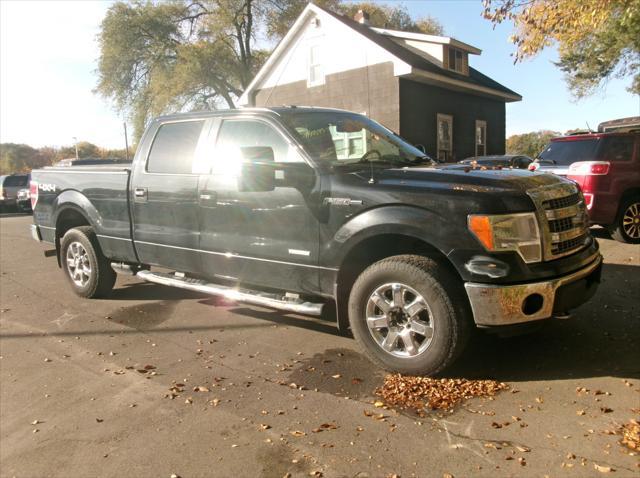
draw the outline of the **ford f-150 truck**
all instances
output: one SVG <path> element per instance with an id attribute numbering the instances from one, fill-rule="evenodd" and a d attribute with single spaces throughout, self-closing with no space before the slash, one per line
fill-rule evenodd
<path id="1" fill-rule="evenodd" d="M 131 165 L 77 166 L 32 171 L 31 196 L 34 211 L 33 238 L 55 245 L 58 262 L 75 293 L 86 298 L 106 296 L 113 287 L 117 271 L 136 275 L 143 280 L 226 297 L 232 300 L 302 314 L 335 313 L 338 328 L 351 331 L 369 357 L 384 368 L 405 373 L 437 374 L 460 354 L 474 326 L 499 330 L 563 315 L 591 298 L 599 283 L 602 259 L 596 242 L 590 235 L 583 196 L 574 182 L 554 176 L 515 170 L 441 169 L 429 157 L 381 125 L 361 115 L 339 110 L 292 107 L 172 115 L 155 119 L 145 132 Z"/>

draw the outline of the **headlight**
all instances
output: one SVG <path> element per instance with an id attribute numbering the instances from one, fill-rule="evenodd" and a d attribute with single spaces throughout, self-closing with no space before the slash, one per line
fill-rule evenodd
<path id="1" fill-rule="evenodd" d="M 526 263 L 540 262 L 542 258 L 542 250 L 537 219 L 534 213 L 521 213 L 517 214 L 495 215 L 468 215 L 468 226 L 471 231 L 488 251 L 517 251 Z"/>

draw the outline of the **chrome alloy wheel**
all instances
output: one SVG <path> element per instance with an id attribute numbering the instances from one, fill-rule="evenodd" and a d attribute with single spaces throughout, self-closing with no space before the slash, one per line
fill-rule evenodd
<path id="1" fill-rule="evenodd" d="M 632 239 L 640 239 L 640 203 L 631 203 L 625 211 L 623 217 L 622 224 L 624 232 Z"/>
<path id="2" fill-rule="evenodd" d="M 83 245 L 79 242 L 76 241 L 71 243 L 67 249 L 66 255 L 67 269 L 72 280 L 78 287 L 85 287 L 91 278 L 92 271 L 89 256 Z"/>
<path id="3" fill-rule="evenodd" d="M 366 308 L 366 319 L 369 332 L 380 347 L 388 353 L 394 356 L 403 358 L 414 357 L 424 352 L 431 345 L 434 329 L 434 322 L 432 313 L 425 299 L 414 289 L 404 284 L 395 282 L 385 284 L 377 288 L 369 297 Z"/>

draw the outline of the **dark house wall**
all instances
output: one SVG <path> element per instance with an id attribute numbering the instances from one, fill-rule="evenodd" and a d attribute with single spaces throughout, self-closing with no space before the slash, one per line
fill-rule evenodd
<path id="1" fill-rule="evenodd" d="M 475 120 L 486 120 L 487 127 L 486 134 L 487 154 L 505 154 L 505 105 L 503 101 L 472 95 L 400 78 L 400 135 L 413 144 L 424 144 L 427 153 L 435 157 L 437 152 L 437 114 L 447 114 L 453 117 L 452 139 L 454 160 L 461 160 L 475 155 Z"/>
<path id="2" fill-rule="evenodd" d="M 255 106 L 259 107 L 287 105 L 300 105 L 338 108 L 353 111 L 359 113 L 367 113 L 369 117 L 379 122 L 392 130 L 398 132 L 400 125 L 399 100 L 399 79 L 393 75 L 393 64 L 389 62 L 325 76 L 325 84 L 308 88 L 306 81 L 301 81 L 258 90 L 255 95 Z"/>

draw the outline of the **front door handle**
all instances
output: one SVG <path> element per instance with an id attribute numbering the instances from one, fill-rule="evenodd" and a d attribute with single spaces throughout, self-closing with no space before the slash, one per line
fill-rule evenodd
<path id="1" fill-rule="evenodd" d="M 135 198 L 136 202 L 146 202 L 147 200 L 147 188 L 135 188 L 134 193 Z"/>

